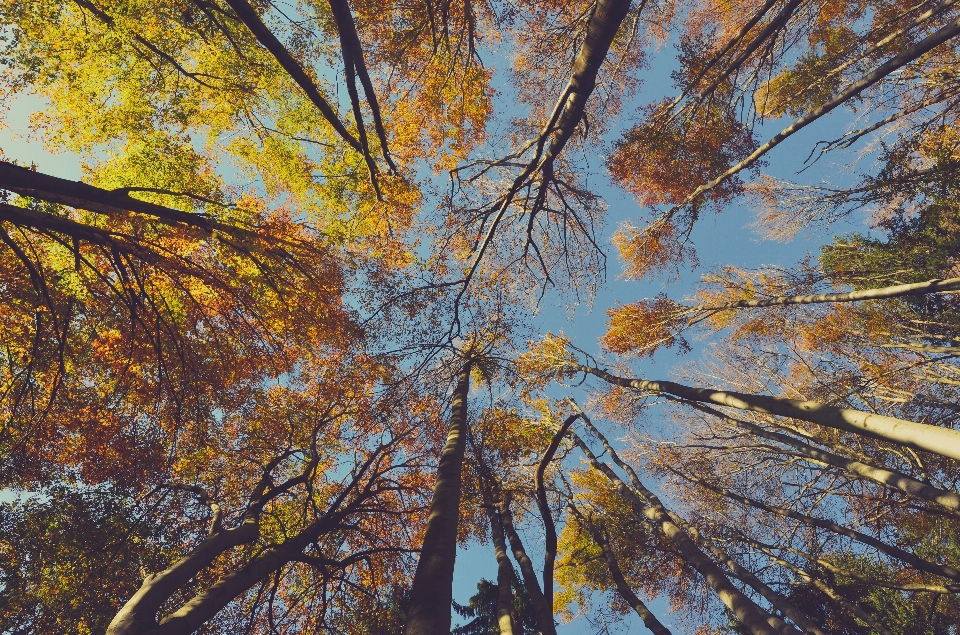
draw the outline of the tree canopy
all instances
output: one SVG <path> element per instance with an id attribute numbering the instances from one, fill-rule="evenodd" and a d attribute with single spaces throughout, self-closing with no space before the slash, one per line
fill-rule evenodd
<path id="1" fill-rule="evenodd" d="M 575 619 L 601 630 L 635 623 L 655 633 L 954 635 L 960 627 L 960 352 L 960 132 L 960 9 L 953 0 L 910 2 L 830 0 L 429 0 L 410 2 L 363 0 L 0 0 L 0 122 L 33 139 L 0 158 L 0 633 L 105 635 L 563 633 Z M 742 229 L 745 208 L 768 241 L 828 233 L 816 254 L 766 264 L 733 252 L 702 268 L 696 242 L 714 253 Z M 485 549 L 496 583 L 457 567 L 457 545 Z M 35 144 L 80 166 L 80 179 L 45 166 Z M 617 298 L 607 303 L 607 254 L 624 266 Z M 566 334 L 585 330 L 591 308 L 607 322 L 599 340 Z M 478 594 L 458 604 L 453 579 L 470 575 Z M 868 219 L 869 230 L 834 229 L 852 217 Z M 832 182 L 811 177 L 827 165 L 842 168 Z"/>

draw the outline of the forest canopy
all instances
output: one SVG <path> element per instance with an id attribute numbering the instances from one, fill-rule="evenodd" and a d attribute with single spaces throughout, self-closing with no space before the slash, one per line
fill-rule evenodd
<path id="1" fill-rule="evenodd" d="M 646 629 L 657 635 L 959 635 L 960 613 L 960 11 L 955 1 L 747 0 L 294 0 L 0 0 L 0 121 L 16 138 L 0 163 L 0 635 L 288 634 L 523 635 Z M 745 212 L 764 241 L 818 237 L 813 252 L 766 263 L 758 240 L 742 240 Z M 492 580 L 464 568 L 457 547 L 484 554 Z M 478 591 L 470 599 L 454 597 L 454 581 Z"/>

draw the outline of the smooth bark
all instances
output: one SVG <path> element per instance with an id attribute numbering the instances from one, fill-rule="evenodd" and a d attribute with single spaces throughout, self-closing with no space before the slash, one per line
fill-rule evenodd
<path id="1" fill-rule="evenodd" d="M 799 635 L 799 631 L 776 619 L 736 588 L 715 562 L 700 550 L 691 537 L 676 524 L 658 498 L 638 481 L 634 485 L 636 492 L 625 484 L 608 465 L 601 463 L 578 435 L 571 433 L 573 439 L 586 455 L 591 466 L 605 475 L 618 493 L 631 503 L 635 510 L 653 522 L 678 549 L 684 561 L 702 575 L 706 582 L 712 587 L 723 604 L 728 607 L 752 635 Z M 781 623 L 777 626 L 768 623 L 771 619 Z"/>
<path id="2" fill-rule="evenodd" d="M 786 296 L 780 296 L 772 298 L 751 300 L 744 300 L 695 308 L 705 311 L 718 311 L 742 308 L 752 308 L 776 306 L 852 302 L 868 300 L 893 298 L 955 291 L 960 290 L 960 278 L 949 278 L 947 279 L 934 279 L 924 282 L 895 285 L 879 288 L 867 289 L 843 293 L 833 293 Z"/>
<path id="3" fill-rule="evenodd" d="M 128 192 L 133 190 L 108 190 L 83 183 L 45 174 L 0 160 L 0 188 L 25 196 L 107 215 L 126 215 L 129 211 L 143 214 L 172 225 L 181 224 L 211 232 L 221 226 L 204 216 L 178 210 L 132 198 Z M 91 227 L 89 231 L 104 231 Z"/>
<path id="4" fill-rule="evenodd" d="M 596 376 L 612 384 L 644 391 L 671 395 L 691 401 L 710 403 L 745 410 L 793 418 L 840 430 L 861 434 L 899 445 L 940 455 L 949 458 L 960 460 L 960 431 L 856 410 L 836 407 L 816 402 L 797 400 L 761 395 L 696 388 L 668 381 L 654 381 L 617 377 L 603 370 L 583 365 L 577 365 L 577 369 Z"/>
<path id="5" fill-rule="evenodd" d="M 898 54 L 843 90 L 820 106 L 801 117 L 763 144 L 744 159 L 709 182 L 698 187 L 679 205 L 674 208 L 671 213 L 697 201 L 707 193 L 725 182 L 740 172 L 749 168 L 763 156 L 787 138 L 849 100 L 853 99 L 865 90 L 876 84 L 895 71 L 916 60 L 936 47 L 960 34 L 960 19 L 955 19 L 922 40 L 904 49 Z"/>
<path id="6" fill-rule="evenodd" d="M 693 407 L 718 417 L 729 423 L 750 431 L 754 435 L 792 447 L 813 461 L 842 469 L 880 484 L 898 490 L 915 497 L 937 503 L 948 509 L 960 511 L 960 494 L 924 483 L 897 471 L 868 464 L 822 450 L 788 435 L 772 432 L 752 423 L 732 418 L 708 407 L 694 404 Z"/>
<path id="7" fill-rule="evenodd" d="M 514 525 L 512 512 L 510 506 L 510 497 L 508 493 L 503 493 L 500 498 L 499 505 L 500 515 L 503 525 L 504 531 L 520 569 L 523 581 L 533 606 L 540 630 L 543 635 L 556 635 L 554 617 L 547 604 L 532 562 L 527 553 Z"/>
<path id="8" fill-rule="evenodd" d="M 507 552 L 504 530 L 496 509 L 488 504 L 486 510 L 491 529 L 491 536 L 498 567 L 497 581 L 498 587 L 497 618 L 500 635 L 513 635 L 515 628 L 513 617 L 513 598 L 512 587 L 515 574 Z"/>
<path id="9" fill-rule="evenodd" d="M 767 512 L 798 521 L 807 526 L 826 530 L 845 536 L 863 544 L 868 545 L 889 556 L 906 563 L 919 570 L 960 581 L 960 569 L 947 565 L 943 565 L 926 560 L 904 550 L 861 532 L 827 520 L 810 516 L 796 511 L 765 503 L 736 493 L 724 488 L 712 485 L 688 475 L 676 473 L 682 477 L 692 481 L 709 490 L 741 503 Z"/>
<path id="10" fill-rule="evenodd" d="M 452 589 L 460 511 L 461 481 L 467 431 L 467 404 L 471 365 L 469 359 L 461 368 L 453 397 L 449 430 L 439 463 L 431 506 L 419 560 L 410 594 L 410 602 L 405 630 L 405 635 L 449 635 L 451 628 Z"/>
<path id="11" fill-rule="evenodd" d="M 596 543 L 601 549 L 618 592 L 627 604 L 631 606 L 649 630 L 656 635 L 672 635 L 669 629 L 664 626 L 645 604 L 632 590 L 627 582 L 619 565 L 617 558 L 604 534 L 571 502 L 568 507 L 578 520 L 589 532 Z"/>
<path id="12" fill-rule="evenodd" d="M 563 423 L 553 437 L 549 446 L 538 465 L 535 475 L 535 482 L 538 504 L 545 528 L 545 549 L 543 573 L 543 588 L 544 602 L 552 615 L 554 611 L 554 566 L 557 550 L 557 533 L 547 497 L 545 483 L 545 473 L 557 450 L 563 438 L 579 415 L 570 415 Z"/>
<path id="13" fill-rule="evenodd" d="M 699 531 L 676 514 L 664 508 L 673 522 L 697 542 L 705 544 L 708 550 L 723 563 L 741 580 L 756 590 L 776 608 L 786 615 L 807 632 L 824 635 L 808 616 L 791 604 L 788 600 L 771 589 L 757 577 L 734 561 L 728 554 L 700 536 Z M 615 464 L 625 471 L 634 487 L 640 491 L 647 491 L 631 466 L 621 459 L 604 435 L 592 423 L 587 415 L 580 410 L 585 427 L 599 439 Z M 791 633 L 795 632 L 791 627 L 778 618 L 772 616 L 766 621 L 782 633 Z"/>

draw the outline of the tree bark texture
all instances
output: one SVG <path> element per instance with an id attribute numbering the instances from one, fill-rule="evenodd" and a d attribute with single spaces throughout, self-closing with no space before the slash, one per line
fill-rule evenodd
<path id="1" fill-rule="evenodd" d="M 708 311 L 717 311 L 742 308 L 754 308 L 776 306 L 851 302 L 912 296 L 955 291 L 960 290 L 960 278 L 950 278 L 948 279 L 935 279 L 923 282 L 889 286 L 880 288 L 868 289 L 844 293 L 832 293 L 788 296 L 782 296 L 764 299 L 744 300 L 697 308 Z"/>
<path id="2" fill-rule="evenodd" d="M 552 615 L 554 611 L 554 567 L 557 551 L 557 536 L 556 529 L 546 492 L 545 475 L 548 467 L 567 432 L 579 415 L 570 415 L 563 423 L 552 439 L 548 448 L 538 465 L 535 475 L 535 482 L 538 505 L 545 528 L 545 549 L 543 575 L 543 592 L 545 604 Z"/>
<path id="3" fill-rule="evenodd" d="M 656 635 L 672 635 L 670 630 L 665 627 L 638 596 L 631 589 L 624 576 L 617 559 L 608 541 L 601 531 L 571 503 L 569 506 L 572 512 L 588 530 L 596 543 L 601 549 L 608 566 L 612 578 L 620 595 L 634 610 L 648 629 Z"/>
<path id="4" fill-rule="evenodd" d="M 572 437 L 586 455 L 591 466 L 605 475 L 618 493 L 631 503 L 637 513 L 641 514 L 655 524 L 660 530 L 678 549 L 684 561 L 703 576 L 706 582 L 713 588 L 721 602 L 731 610 L 751 635 L 801 635 L 799 631 L 775 618 L 759 606 L 737 588 L 715 562 L 702 552 L 690 536 L 674 522 L 667 510 L 654 494 L 640 484 L 640 491 L 636 492 L 625 484 L 607 464 L 601 463 L 579 436 L 572 432 Z M 775 627 L 768 620 L 779 622 Z"/>
<path id="5" fill-rule="evenodd" d="M 935 502 L 948 509 L 960 511 L 960 494 L 924 483 L 900 472 L 867 464 L 832 453 L 824 451 L 788 435 L 772 432 L 752 423 L 732 418 L 708 407 L 693 406 L 703 411 L 716 416 L 727 422 L 747 430 L 757 436 L 795 448 L 803 455 L 815 462 L 836 467 L 915 497 Z"/>
<path id="6" fill-rule="evenodd" d="M 520 569 L 523 580 L 535 612 L 540 631 L 544 635 L 556 635 L 553 613 L 549 610 L 532 563 L 514 526 L 512 513 L 510 507 L 510 499 L 508 494 L 501 494 L 500 508 L 504 531 Z"/>
<path id="7" fill-rule="evenodd" d="M 491 527 L 492 541 L 498 566 L 497 582 L 498 586 L 497 618 L 500 635 L 513 635 L 515 627 L 513 620 L 513 596 L 512 589 L 514 577 L 514 571 L 507 552 L 506 543 L 503 527 L 497 512 L 493 507 L 487 506 L 487 514 Z"/>
<path id="8" fill-rule="evenodd" d="M 652 381 L 618 377 L 600 369 L 580 365 L 577 369 L 597 376 L 612 384 L 639 390 L 672 395 L 691 401 L 711 403 L 743 410 L 788 417 L 836 429 L 865 435 L 902 446 L 933 453 L 960 461 L 960 431 L 856 410 L 832 406 L 816 402 L 709 389 L 694 388 L 668 381 Z"/>
<path id="9" fill-rule="evenodd" d="M 807 632 L 816 635 L 827 635 L 812 620 L 784 597 L 774 591 L 748 570 L 741 566 L 724 551 L 710 541 L 703 538 L 697 529 L 673 512 L 665 510 L 674 523 L 690 536 L 698 543 L 703 544 L 718 560 L 724 564 L 740 579 L 753 588 L 776 608 Z M 599 439 L 615 464 L 625 471 L 634 487 L 642 492 L 647 491 L 631 466 L 622 460 L 603 434 L 598 430 L 582 410 L 580 410 L 586 428 Z M 773 616 L 766 621 L 782 632 L 787 633 L 795 632 L 790 626 L 778 618 Z"/>
<path id="10" fill-rule="evenodd" d="M 461 491 L 461 476 L 466 444 L 467 408 L 471 364 L 468 360 L 460 371 L 453 398 L 449 430 L 437 471 L 434 493 L 420 556 L 411 591 L 409 608 L 404 635 L 449 635 L 451 628 L 452 589 L 458 532 Z"/>

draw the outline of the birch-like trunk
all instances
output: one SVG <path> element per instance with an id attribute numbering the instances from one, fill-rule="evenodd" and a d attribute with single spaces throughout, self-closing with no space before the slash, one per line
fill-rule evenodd
<path id="1" fill-rule="evenodd" d="M 743 300 L 696 308 L 703 311 L 719 311 L 746 308 L 757 308 L 775 306 L 855 302 L 868 300 L 915 296 L 960 290 L 960 278 L 951 278 L 947 279 L 933 279 L 925 282 L 904 284 L 842 293 L 832 293 L 784 296 L 763 299 Z"/>
<path id="2" fill-rule="evenodd" d="M 960 460 L 960 431 L 856 410 L 832 406 L 816 402 L 709 389 L 695 388 L 668 381 L 655 381 L 618 377 L 603 370 L 578 364 L 577 369 L 594 375 L 612 384 L 644 391 L 671 395 L 691 401 L 721 405 L 743 410 L 788 417 L 836 429 L 865 435 L 902 446 L 933 453 L 952 459 Z"/>
<path id="3" fill-rule="evenodd" d="M 587 457 L 590 465 L 605 475 L 618 493 L 631 503 L 635 510 L 651 521 L 677 548 L 684 561 L 699 573 L 714 590 L 722 603 L 730 609 L 751 635 L 801 635 L 799 631 L 763 609 L 737 588 L 715 562 L 702 552 L 690 536 L 672 520 L 668 511 L 654 494 L 638 481 L 633 484 L 637 491 L 627 486 L 607 464 L 602 463 L 578 435 L 572 432 L 571 436 Z"/>
<path id="4" fill-rule="evenodd" d="M 513 619 L 513 594 L 512 589 L 514 577 L 514 571 L 507 552 L 504 530 L 497 511 L 490 506 L 487 506 L 487 514 L 491 527 L 491 536 L 498 567 L 497 582 L 498 586 L 497 619 L 500 635 L 514 635 L 515 627 Z"/>
<path id="5" fill-rule="evenodd" d="M 617 559 L 608 541 L 601 531 L 571 502 L 567 506 L 589 532 L 598 546 L 600 546 L 608 565 L 611 576 L 621 597 L 630 605 L 641 619 L 646 627 L 656 635 L 673 635 L 649 609 L 646 605 L 631 589 L 624 576 Z"/>
<path id="6" fill-rule="evenodd" d="M 741 566 L 723 550 L 701 535 L 697 529 L 673 512 L 666 510 L 670 518 L 696 542 L 704 545 L 718 560 L 724 564 L 740 579 L 754 589 L 778 610 L 789 618 L 806 632 L 815 635 L 827 635 L 807 615 L 783 596 L 773 590 L 750 571 Z M 625 471 L 634 487 L 643 490 L 644 488 L 638 476 L 631 466 L 622 460 L 603 434 L 593 425 L 588 416 L 580 410 L 584 425 L 599 439 L 615 464 Z M 783 631 L 787 625 L 776 617 L 773 625 Z"/>
<path id="7" fill-rule="evenodd" d="M 794 448 L 813 462 L 839 468 L 856 475 L 915 497 L 934 502 L 952 511 L 960 511 L 960 494 L 924 483 L 897 471 L 868 464 L 822 450 L 788 435 L 772 432 L 752 423 L 732 418 L 708 407 L 694 406 L 698 409 L 718 417 L 727 422 L 749 431 L 753 434 Z"/>
<path id="8" fill-rule="evenodd" d="M 405 627 L 405 635 L 449 635 L 451 628 L 452 589 L 458 532 L 461 491 L 461 476 L 466 444 L 467 404 L 471 363 L 467 360 L 460 372 L 453 398 L 449 430 L 438 468 L 431 507 L 419 560 L 410 595 L 410 606 Z"/>
<path id="9" fill-rule="evenodd" d="M 556 635 L 553 613 L 548 607 L 532 562 L 527 553 L 513 523 L 513 517 L 510 508 L 509 494 L 502 494 L 499 507 L 505 533 L 520 569 L 523 580 L 535 612 L 540 630 L 543 635 Z"/>

